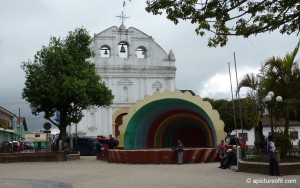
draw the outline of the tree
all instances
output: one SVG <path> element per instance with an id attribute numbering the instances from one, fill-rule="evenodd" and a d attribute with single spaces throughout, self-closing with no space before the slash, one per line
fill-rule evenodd
<path id="1" fill-rule="evenodd" d="M 260 114 L 260 118 L 262 118 L 264 111 L 265 106 L 264 105 L 262 102 L 263 98 L 266 96 L 266 92 L 263 90 L 262 81 L 263 77 L 259 74 L 256 75 L 252 73 L 251 73 L 244 75 L 240 81 L 237 88 L 237 92 L 240 92 L 240 89 L 243 88 L 248 88 L 246 95 L 254 101 L 256 102 L 257 108 L 259 110 Z"/>
<path id="2" fill-rule="evenodd" d="M 278 113 L 283 112 L 280 117 L 284 117 L 285 121 L 285 126 L 284 135 L 288 137 L 289 131 L 288 133 L 289 128 L 290 114 L 297 110 L 300 103 L 299 97 L 300 81 L 300 71 L 299 66 L 295 58 L 297 54 L 299 49 L 300 41 L 299 41 L 292 53 L 286 54 L 284 58 L 278 58 L 272 57 L 267 60 L 263 66 L 261 72 L 263 78 L 263 86 L 266 91 L 273 91 L 278 95 L 282 96 L 283 100 L 281 104 L 278 104 L 278 108 L 274 108 Z"/>
<path id="3" fill-rule="evenodd" d="M 278 149 L 280 153 L 280 157 L 282 158 L 286 157 L 287 153 L 291 150 L 293 149 L 293 143 L 292 145 L 293 137 L 290 135 L 285 135 L 281 130 L 277 132 L 274 136 L 274 142 L 275 140 L 277 151 Z"/>
<path id="4" fill-rule="evenodd" d="M 285 129 L 284 134 L 288 137 L 288 133 L 290 117 L 291 115 L 294 119 L 298 119 L 300 116 L 300 111 L 299 107 L 300 101 L 300 71 L 298 63 L 295 59 L 299 49 L 300 41 L 299 41 L 292 53 L 289 53 L 283 58 L 270 57 L 262 66 L 259 74 L 255 78 L 248 75 L 251 74 L 246 74 L 240 82 L 238 89 L 246 87 L 251 89 L 251 93 L 255 96 L 257 104 L 259 104 L 259 108 L 263 108 L 262 98 L 267 95 L 268 91 L 273 91 L 278 95 L 282 96 L 283 101 L 275 106 L 275 118 L 284 117 L 285 121 Z M 249 91 L 247 95 L 250 95 Z M 256 80 L 255 82 L 252 80 Z"/>
<path id="5" fill-rule="evenodd" d="M 204 1 L 194 0 L 147 0 L 147 4 L 146 11 L 155 15 L 160 14 L 165 10 L 168 19 L 177 24 L 180 19 L 185 20 L 190 20 L 192 24 L 196 24 L 198 26 L 195 30 L 198 35 L 203 36 L 205 35 L 205 31 L 209 31 L 215 35 L 208 40 L 208 46 L 213 47 L 226 45 L 228 41 L 228 36 L 242 36 L 246 38 L 252 35 L 256 35 L 260 33 L 271 32 L 279 29 L 280 33 L 289 35 L 293 33 L 299 34 L 300 22 L 300 2 L 297 0 L 263 0 L 259 1 L 251 0 L 208 0 Z"/>
<path id="6" fill-rule="evenodd" d="M 223 99 L 216 100 L 208 98 L 204 98 L 203 100 L 208 101 L 211 103 L 212 107 L 218 111 L 220 115 L 220 119 L 222 119 L 225 125 L 224 130 L 227 134 L 229 136 L 233 130 L 238 129 L 242 129 L 241 123 L 241 119 L 238 108 L 233 114 L 233 102 L 236 107 L 239 105 L 237 105 L 238 101 L 236 100 L 230 101 Z M 241 99 L 242 115 L 242 119 L 243 129 L 246 130 L 250 130 L 257 125 L 257 124 L 259 120 L 258 112 L 256 106 L 255 101 L 249 98 L 243 98 L 245 99 Z M 234 114 L 236 118 L 236 122 L 234 122 Z"/>
<path id="7" fill-rule="evenodd" d="M 222 99 L 216 100 L 208 98 L 203 98 L 204 101 L 209 101 L 213 108 L 214 109 L 215 109 L 219 112 L 220 118 L 224 123 L 224 129 L 223 127 L 224 132 L 226 132 L 228 137 L 231 134 L 232 130 L 236 129 L 235 128 L 235 124 L 232 111 L 232 102 L 231 104 L 228 100 Z"/>
<path id="8" fill-rule="evenodd" d="M 66 135 L 66 127 L 72 123 L 78 123 L 83 116 L 83 110 L 93 106 L 107 106 L 111 104 L 114 97 L 111 92 L 102 81 L 96 70 L 95 65 L 89 62 L 88 59 L 94 56 L 93 52 L 90 46 L 92 39 L 84 28 L 76 28 L 74 32 L 69 32 L 68 36 L 64 39 L 52 37 L 48 46 L 43 46 L 41 50 L 37 52 L 34 57 L 34 61 L 23 62 L 22 67 L 26 74 L 25 87 L 22 94 L 23 98 L 30 103 L 32 111 L 34 115 L 44 112 L 44 118 L 48 120 L 58 127 L 60 131 L 59 139 L 64 139 Z M 60 115 L 60 121 L 58 122 L 52 119 L 57 111 Z"/>

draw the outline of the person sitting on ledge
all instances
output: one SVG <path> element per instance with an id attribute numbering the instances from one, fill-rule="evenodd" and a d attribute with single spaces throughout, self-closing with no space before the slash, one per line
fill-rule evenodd
<path id="1" fill-rule="evenodd" d="M 109 138 L 108 143 L 109 149 L 112 149 L 117 148 L 117 147 L 119 143 L 119 141 L 111 135 L 109 135 Z"/>
<path id="2" fill-rule="evenodd" d="M 219 168 L 224 169 L 228 168 L 232 165 L 235 165 L 236 163 L 236 156 L 232 149 L 228 149 L 226 152 L 226 156 L 225 154 L 224 157 L 221 159 L 220 166 Z"/>
<path id="3" fill-rule="evenodd" d="M 220 159 L 220 166 L 217 168 L 222 168 L 223 167 L 223 163 L 224 163 L 226 157 L 225 152 L 224 153 L 220 153 L 219 157 Z"/>

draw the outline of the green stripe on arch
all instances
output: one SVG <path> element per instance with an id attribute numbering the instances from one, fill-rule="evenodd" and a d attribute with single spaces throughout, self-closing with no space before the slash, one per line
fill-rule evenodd
<path id="1" fill-rule="evenodd" d="M 193 148 L 193 146 L 200 147 L 216 147 L 217 143 L 216 132 L 211 119 L 207 113 L 199 106 L 189 101 L 181 99 L 171 98 L 156 100 L 146 104 L 137 111 L 133 115 L 128 122 L 125 132 L 124 143 L 124 149 L 143 149 L 148 148 L 169 147 L 176 143 L 177 138 L 180 138 Z M 195 141 L 191 140 L 195 138 Z"/>

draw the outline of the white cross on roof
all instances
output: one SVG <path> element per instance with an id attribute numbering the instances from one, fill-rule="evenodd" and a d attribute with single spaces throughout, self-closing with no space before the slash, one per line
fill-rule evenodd
<path id="1" fill-rule="evenodd" d="M 122 20 L 122 24 L 124 24 L 124 20 L 125 22 L 126 18 L 130 18 L 131 17 L 127 17 L 122 10 L 122 13 L 119 15 L 115 17 L 117 17 L 121 19 Z"/>

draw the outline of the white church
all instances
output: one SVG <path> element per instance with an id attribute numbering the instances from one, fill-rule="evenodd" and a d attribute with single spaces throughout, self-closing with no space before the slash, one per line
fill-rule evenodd
<path id="1" fill-rule="evenodd" d="M 84 116 L 80 123 L 75 126 L 70 127 L 69 131 L 72 135 L 76 131 L 78 136 L 107 136 L 111 134 L 117 136 L 117 128 L 115 127 L 118 121 L 122 121 L 122 116 L 128 113 L 128 108 L 134 105 L 137 100 L 143 99 L 145 95 L 151 95 L 155 92 L 163 92 L 164 90 L 175 91 L 175 79 L 176 73 L 175 60 L 175 56 L 171 49 L 168 54 L 161 46 L 154 41 L 154 38 L 133 27 L 126 28 L 124 24 L 125 16 L 122 11 L 121 17 L 122 23 L 119 27 L 113 26 L 99 33 L 94 35 L 93 48 L 95 55 L 92 61 L 95 65 L 98 72 L 106 86 L 111 89 L 114 96 L 113 105 L 106 107 L 94 108 L 84 111 Z"/>

